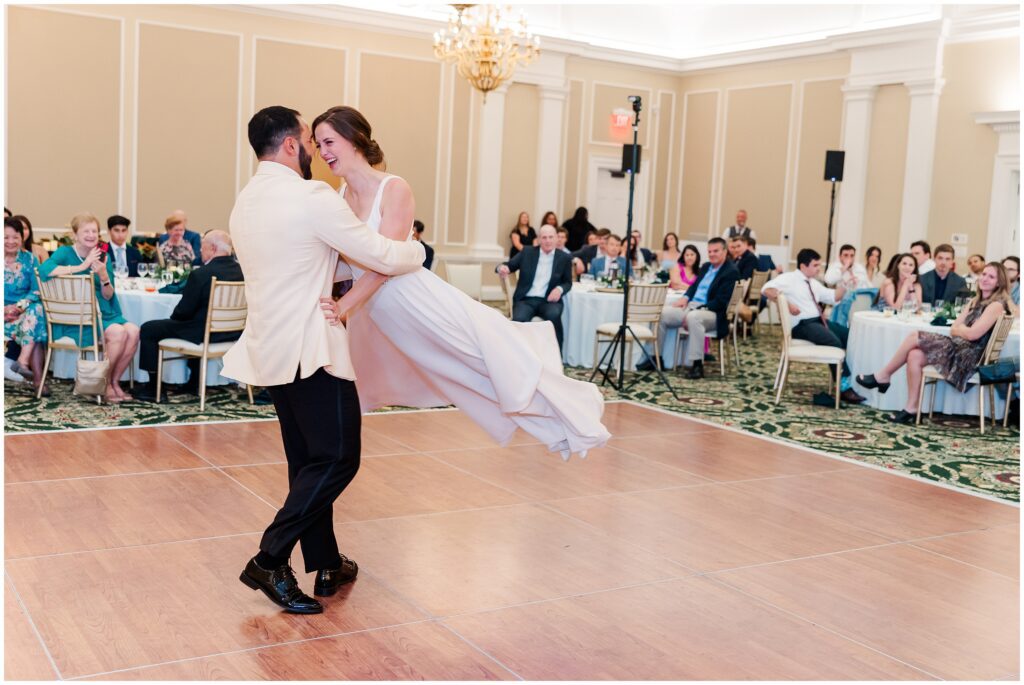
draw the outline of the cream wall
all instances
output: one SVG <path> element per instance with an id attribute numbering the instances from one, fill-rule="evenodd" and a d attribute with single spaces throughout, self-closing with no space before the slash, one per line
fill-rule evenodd
<path id="1" fill-rule="evenodd" d="M 951 241 L 954 232 L 968 235 L 967 247 L 956 245 L 958 268 L 963 269 L 968 253 L 985 253 L 994 157 L 997 145 L 997 134 L 987 125 L 975 123 L 973 113 L 1016 109 L 1020 102 L 1018 38 L 992 41 L 961 43 L 946 46 L 944 54 L 945 87 L 940 98 L 928 238 L 932 245 Z M 985 255 L 998 260 L 1004 255 Z"/>
<path id="2" fill-rule="evenodd" d="M 645 245 L 659 248 L 665 231 L 676 231 L 684 241 L 719 234 L 742 206 L 763 242 L 824 250 L 829 186 L 821 178 L 825 150 L 843 148 L 843 88 L 852 64 L 846 53 L 708 70 L 683 74 L 577 56 L 566 57 L 542 74 L 534 64 L 494 102 L 504 103 L 500 135 L 484 140 L 485 109 L 480 95 L 432 56 L 429 36 L 402 35 L 205 6 L 85 5 L 70 7 L 8 7 L 7 204 L 43 227 L 61 227 L 77 212 L 122 213 L 134 219 L 137 231 L 159 231 L 166 212 L 182 206 L 196 228 L 224 227 L 235 195 L 256 165 L 246 139 L 245 124 L 253 111 L 274 101 L 298 107 L 308 121 L 333 104 L 351 104 L 366 113 L 386 154 L 388 170 L 411 180 L 418 213 L 440 255 L 471 261 L 478 247 L 492 240 L 507 249 L 509 230 L 523 208 L 539 223 L 539 213 L 552 208 L 562 221 L 595 197 L 587 171 L 595 157 L 617 158 L 630 132 L 613 132 L 609 119 L 615 108 L 629 109 L 626 95 L 641 94 L 644 102 L 640 132 L 644 163 Z M 991 128 L 973 123 L 973 112 L 1017 107 L 1018 39 L 946 45 L 944 54 L 946 86 L 940 98 L 928 237 L 933 243 L 948 240 L 952 232 L 968 233 L 972 250 L 984 246 L 995 140 Z M 900 224 L 908 113 L 907 90 L 900 84 L 878 89 L 871 119 L 863 244 L 878 243 L 891 255 Z M 553 88 L 563 93 L 559 150 L 539 151 L 539 127 Z M 481 149 L 498 145 L 498 198 L 481 196 Z M 538 174 L 560 164 L 556 207 L 538 208 Z M 480 206 L 493 201 L 498 222 L 495 235 L 481 235 Z M 317 160 L 316 177 L 338 184 Z M 68 103 L 89 103 L 68 118 Z"/>

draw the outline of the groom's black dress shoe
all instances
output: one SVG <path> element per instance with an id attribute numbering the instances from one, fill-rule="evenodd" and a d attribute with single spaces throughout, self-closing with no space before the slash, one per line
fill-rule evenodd
<path id="1" fill-rule="evenodd" d="M 317 572 L 314 587 L 314 595 L 319 596 L 329 596 L 335 594 L 339 587 L 352 581 L 356 578 L 358 571 L 358 565 L 352 560 L 341 554 L 341 566 L 336 569 L 325 569 Z"/>
<path id="2" fill-rule="evenodd" d="M 269 599 L 283 608 L 289 613 L 314 614 L 323 612 L 323 607 L 318 601 L 304 594 L 299 587 L 293 572 L 289 565 L 285 564 L 275 569 L 269 570 L 264 569 L 257 565 L 254 558 L 250 560 L 240 576 L 240 581 L 254 590 L 261 590 Z"/>
<path id="3" fill-rule="evenodd" d="M 149 382 L 137 384 L 133 391 L 134 400 L 146 402 L 156 402 L 156 385 L 154 380 Z M 160 399 L 161 402 L 168 402 L 168 397 L 166 391 L 162 391 Z"/>

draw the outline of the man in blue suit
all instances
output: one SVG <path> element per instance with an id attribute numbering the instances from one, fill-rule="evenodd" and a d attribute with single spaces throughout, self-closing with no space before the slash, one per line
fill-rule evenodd
<path id="1" fill-rule="evenodd" d="M 178 209 L 173 211 L 170 215 L 180 219 L 185 226 L 184 239 L 191 244 L 195 256 L 192 264 L 200 267 L 203 263 L 201 256 L 201 250 L 202 236 L 197 232 L 191 231 L 188 227 L 188 218 L 186 213 L 182 210 Z M 166 242 L 170 237 L 168 233 L 164 233 L 158 237 L 158 245 Z"/>
<path id="2" fill-rule="evenodd" d="M 138 277 L 138 265 L 142 260 L 142 256 L 138 249 L 128 243 L 130 220 L 120 215 L 112 215 L 107 220 L 109 243 L 109 257 L 113 262 L 116 271 L 119 267 L 126 269 L 129 277 Z"/>
<path id="3" fill-rule="evenodd" d="M 551 322 L 554 326 L 559 348 L 563 343 L 563 332 L 561 318 L 564 305 L 563 297 L 572 288 L 572 260 L 569 254 L 557 249 L 557 234 L 554 226 L 546 225 L 541 227 L 539 235 L 539 247 L 527 246 L 507 263 L 500 264 L 495 271 L 504 279 L 513 271 L 520 271 L 520 276 L 513 297 L 513 321 L 528 322 L 535 316 Z"/>

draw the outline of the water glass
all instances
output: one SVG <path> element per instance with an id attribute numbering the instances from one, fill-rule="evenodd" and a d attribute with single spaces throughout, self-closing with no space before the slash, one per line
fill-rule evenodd
<path id="1" fill-rule="evenodd" d="M 922 303 L 921 307 L 921 311 L 922 315 L 928 316 L 932 313 L 933 307 L 931 303 Z"/>
<path id="2" fill-rule="evenodd" d="M 173 282 L 174 276 L 172 272 L 168 269 L 164 269 L 160 275 L 160 279 L 165 285 L 169 285 Z"/>

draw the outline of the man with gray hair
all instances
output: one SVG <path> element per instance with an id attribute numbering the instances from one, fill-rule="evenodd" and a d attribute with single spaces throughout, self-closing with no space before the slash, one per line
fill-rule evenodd
<path id="1" fill-rule="evenodd" d="M 200 251 L 203 266 L 191 273 L 181 292 L 182 297 L 172 313 L 170 319 L 148 321 L 142 325 L 140 336 L 140 368 L 151 374 L 148 383 L 136 385 L 135 398 L 144 401 L 156 401 L 156 389 L 155 374 L 157 369 L 159 340 L 167 338 L 179 338 L 195 343 L 202 343 L 204 335 L 212 281 L 215 277 L 220 281 L 244 281 L 240 264 L 234 259 L 232 240 L 227 232 L 220 230 L 210 230 L 203 236 Z M 185 390 L 191 392 L 198 392 L 198 360 L 189 359 L 190 378 Z M 224 342 L 237 340 L 242 332 L 211 334 L 210 342 Z"/>

